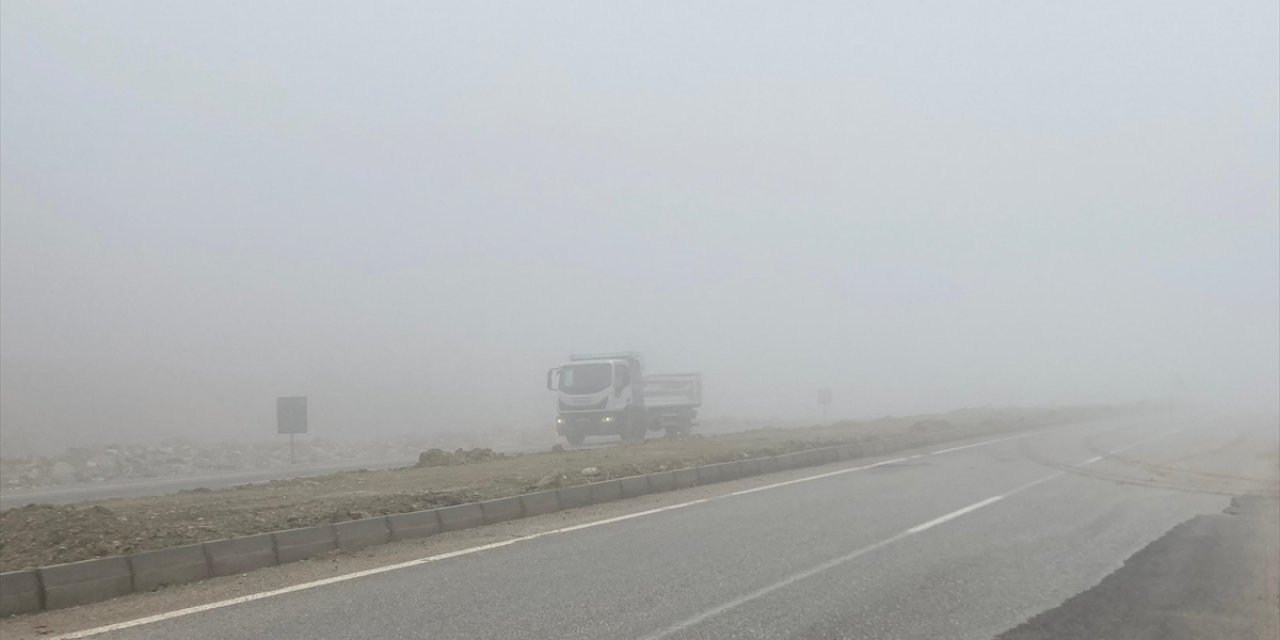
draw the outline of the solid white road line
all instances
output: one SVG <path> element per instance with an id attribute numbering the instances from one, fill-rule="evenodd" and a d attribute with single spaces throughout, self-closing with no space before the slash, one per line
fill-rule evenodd
<path id="1" fill-rule="evenodd" d="M 919 525 L 907 529 L 906 533 L 913 534 L 921 532 L 943 523 L 981 508 L 997 501 L 1003 499 L 1004 495 L 998 495 L 957 510 Z"/>
<path id="2" fill-rule="evenodd" d="M 503 547 L 547 536 L 601 526 L 683 508 L 720 499 L 743 495 L 897 463 L 917 458 L 995 444 L 1042 434 L 1051 430 L 1045 429 L 1029 433 L 1007 437 L 936 451 L 897 458 L 880 462 L 773 483 L 731 493 L 681 503 L 513 538 L 499 542 L 486 544 L 413 560 L 298 584 L 126 621 L 53 636 L 49 640 L 72 640 L 159 622 L 203 612 L 247 603 L 286 594 L 320 587 Z M 912 533 L 907 530 L 897 536 L 850 554 L 844 562 Z M 1060 473 L 1035 482 L 1035 484 L 1054 477 Z M 986 505 L 976 505 L 972 510 Z"/>

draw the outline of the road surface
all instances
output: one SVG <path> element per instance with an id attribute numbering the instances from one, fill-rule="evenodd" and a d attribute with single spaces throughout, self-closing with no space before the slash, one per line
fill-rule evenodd
<path id="1" fill-rule="evenodd" d="M 246 584 L 247 601 L 218 602 L 144 624 L 102 632 L 93 637 L 123 639 L 501 638 L 506 639 L 920 638 L 991 639 L 1036 618 L 1057 631 L 1039 636 L 1031 624 L 1009 637 L 1202 637 L 1206 628 L 1222 637 L 1274 637 L 1277 593 L 1268 593 L 1280 550 L 1268 542 L 1244 547 L 1251 556 L 1240 564 L 1236 545 L 1218 545 L 1239 570 L 1214 570 L 1183 563 L 1195 575 L 1145 573 L 1127 560 L 1167 545 L 1202 544 L 1214 534 L 1190 536 L 1191 542 L 1169 542 L 1178 525 L 1221 515 L 1237 495 L 1269 505 L 1276 501 L 1280 444 L 1275 421 L 1150 417 L 1096 422 L 764 476 L 621 503 L 603 521 L 599 512 L 553 514 L 485 538 L 486 546 L 463 547 L 429 560 L 264 595 Z M 38 618 L 48 634 L 120 621 L 91 606 Z M 171 608 L 162 591 L 131 602 L 134 618 Z M 1078 626 L 1104 605 L 1111 609 L 1101 629 Z M 1141 606 L 1147 617 L 1123 614 Z M 1106 598 L 1088 596 L 1110 587 Z M 1268 514 L 1259 526 L 1275 525 Z"/>

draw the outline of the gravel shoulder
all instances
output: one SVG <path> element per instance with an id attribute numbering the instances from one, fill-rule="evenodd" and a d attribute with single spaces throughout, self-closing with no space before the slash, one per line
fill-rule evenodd
<path id="1" fill-rule="evenodd" d="M 946 430 L 967 437 L 1075 422 L 1120 413 L 1118 408 L 1085 407 L 1050 409 L 967 409 L 940 415 L 894 418 L 793 429 L 763 429 L 721 436 L 650 440 L 643 443 L 597 449 L 511 455 L 468 464 L 347 472 L 212 490 L 192 490 L 170 495 L 113 499 L 69 505 L 30 505 L 0 511 L 0 570 L 6 571 L 148 550 L 262 532 L 420 510 L 614 478 L 751 457 L 769 456 L 802 449 L 883 438 L 918 430 Z"/>

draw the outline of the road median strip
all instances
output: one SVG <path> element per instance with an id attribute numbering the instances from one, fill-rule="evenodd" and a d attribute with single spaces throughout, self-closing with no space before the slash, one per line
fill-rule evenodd
<path id="1" fill-rule="evenodd" d="M 317 526 L 263 533 L 127 555 L 0 573 L 0 617 L 85 604 L 138 592 L 299 561 L 336 550 L 355 550 L 399 540 L 406 540 L 635 497 L 788 470 L 874 456 L 936 443 L 990 435 L 980 429 L 958 429 L 945 433 L 916 434 L 803 450 L 779 455 L 717 463 L 608 480 L 497 499 Z"/>

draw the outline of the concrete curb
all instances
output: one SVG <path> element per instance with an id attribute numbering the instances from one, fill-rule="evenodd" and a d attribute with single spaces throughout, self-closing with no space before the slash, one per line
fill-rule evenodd
<path id="1" fill-rule="evenodd" d="M 415 538 L 629 498 L 781 471 L 873 456 L 926 445 L 989 434 L 980 429 L 973 433 L 944 433 L 912 434 L 794 452 L 770 457 L 752 458 L 609 480 L 481 502 L 268 533 L 13 572 L 0 573 L 0 617 L 78 605 L 211 577 L 238 574 L 254 569 L 303 560 L 335 549 L 354 550 L 389 542 Z"/>
<path id="2" fill-rule="evenodd" d="M 521 495 L 519 499 L 522 505 L 526 517 L 555 512 L 561 510 L 558 493 L 553 490 Z"/>
<path id="3" fill-rule="evenodd" d="M 133 590 L 139 592 L 151 591 L 162 586 L 198 581 L 210 577 L 208 561 L 202 544 L 187 545 L 132 554 L 129 559 L 133 577 Z"/>
<path id="4" fill-rule="evenodd" d="M 645 495 L 651 492 L 648 474 L 636 476 L 626 477 L 619 480 L 620 485 L 623 498 L 631 498 Z"/>
<path id="5" fill-rule="evenodd" d="M 648 481 L 651 492 L 656 493 L 670 491 L 676 488 L 675 472 L 667 471 L 650 474 L 648 474 Z"/>
<path id="6" fill-rule="evenodd" d="M 578 485 L 571 487 L 563 488 L 556 491 L 560 506 L 565 510 L 592 505 L 591 490 L 590 485 Z"/>
<path id="7" fill-rule="evenodd" d="M 204 543 L 205 552 L 209 560 L 210 574 L 214 576 L 234 575 L 260 568 L 278 564 L 272 533 L 254 535 L 220 540 Z"/>
<path id="8" fill-rule="evenodd" d="M 673 473 L 675 489 L 693 488 L 699 484 L 699 467 L 690 467 L 676 470 Z"/>
<path id="9" fill-rule="evenodd" d="M 606 481 L 588 484 L 592 504 L 600 504 L 613 501 L 621 500 L 623 496 L 622 484 L 620 480 L 610 480 Z"/>
<path id="10" fill-rule="evenodd" d="M 481 526 L 484 522 L 483 509 L 479 503 L 468 503 L 437 509 L 436 511 L 441 523 L 441 531 L 452 531 Z"/>
<path id="11" fill-rule="evenodd" d="M 280 564 L 306 559 L 338 548 L 337 536 L 332 525 L 323 525 L 312 527 L 284 530 L 272 533 L 276 550 L 277 560 Z"/>
<path id="12" fill-rule="evenodd" d="M 128 556 L 116 556 L 106 558 L 76 562 L 39 568 L 38 572 L 43 595 L 44 606 L 49 609 L 63 608 L 113 598 L 133 592 L 132 575 Z"/>
<path id="13" fill-rule="evenodd" d="M 43 595 L 37 570 L 28 570 L 0 573 L 0 616 L 7 616 L 39 610 L 43 608 L 42 599 Z"/>
<path id="14" fill-rule="evenodd" d="M 517 519 L 524 517 L 522 502 L 520 496 L 485 501 L 480 503 L 482 511 L 484 524 L 492 524 Z"/>
<path id="15" fill-rule="evenodd" d="M 361 549 L 370 546 L 384 544 L 391 540 L 391 531 L 385 515 L 378 517 L 335 523 L 332 527 L 337 539 L 338 548 L 349 551 Z M 278 563 L 285 563 L 285 559 L 280 559 Z"/>
<path id="16" fill-rule="evenodd" d="M 705 485 L 715 483 L 721 481 L 721 473 L 720 464 L 713 464 L 696 467 L 697 479 L 697 485 Z"/>
<path id="17" fill-rule="evenodd" d="M 795 461 L 796 459 L 794 454 L 789 453 L 775 456 L 772 457 L 775 462 L 775 468 L 779 471 L 783 471 L 791 469 L 797 466 Z"/>
<path id="18" fill-rule="evenodd" d="M 779 470 L 776 459 L 777 458 L 771 457 L 763 458 L 756 459 L 760 474 L 764 474 L 773 473 Z"/>
<path id="19" fill-rule="evenodd" d="M 388 515 L 387 519 L 393 540 L 403 540 L 429 536 L 440 532 L 442 527 L 437 510 L 430 510 Z"/>

